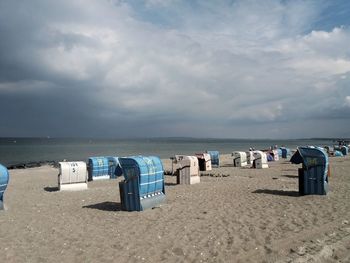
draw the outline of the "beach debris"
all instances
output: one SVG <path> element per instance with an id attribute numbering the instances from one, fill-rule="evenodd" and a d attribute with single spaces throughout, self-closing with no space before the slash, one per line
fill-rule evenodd
<path id="1" fill-rule="evenodd" d="M 44 165 L 49 165 L 57 168 L 58 167 L 58 163 L 55 161 L 38 161 L 40 162 L 36 162 L 20 163 L 7 166 L 7 169 L 11 170 L 14 169 L 22 169 L 31 168 L 40 167 Z"/>
<path id="2" fill-rule="evenodd" d="M 348 220 L 344 220 L 343 219 L 342 224 L 345 225 L 349 224 L 349 221 Z"/>
<path id="3" fill-rule="evenodd" d="M 164 175 L 174 175 L 172 171 L 166 170 L 164 171 Z"/>
<path id="4" fill-rule="evenodd" d="M 264 248 L 267 253 L 267 254 L 271 254 L 273 251 L 271 247 L 267 245 L 265 245 Z"/>
<path id="5" fill-rule="evenodd" d="M 306 250 L 304 246 L 303 246 L 296 248 L 297 249 L 291 248 L 290 251 L 291 253 L 295 253 L 299 255 L 300 256 L 302 256 L 306 254 Z"/>
<path id="6" fill-rule="evenodd" d="M 229 174 L 214 173 L 202 173 L 201 176 L 205 176 L 216 177 L 227 177 L 231 175 Z"/>
<path id="7" fill-rule="evenodd" d="M 181 256 L 185 255 L 185 254 L 182 248 L 177 247 L 172 250 L 175 255 Z"/>

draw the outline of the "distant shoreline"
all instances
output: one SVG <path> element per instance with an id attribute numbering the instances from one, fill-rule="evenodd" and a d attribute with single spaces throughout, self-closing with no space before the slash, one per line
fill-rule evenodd
<path id="1" fill-rule="evenodd" d="M 231 140 L 236 141 L 234 140 L 245 141 L 279 141 L 284 140 L 288 141 L 303 140 L 321 140 L 330 141 L 328 140 L 334 141 L 341 140 L 350 141 L 350 137 L 327 137 L 295 138 L 238 138 L 231 138 L 203 137 L 182 136 L 158 137 L 119 137 L 121 138 L 115 137 L 43 137 L 37 136 L 39 137 L 35 137 L 27 136 L 29 137 L 0 136 L 0 140 L 9 140 L 11 141 L 19 139 L 23 139 L 54 140 L 94 140 L 98 141 L 111 140 L 127 140 L 125 141 L 132 140 L 172 140 L 170 141 L 177 140 Z"/>
<path id="2" fill-rule="evenodd" d="M 33 139 L 27 138 L 0 138 L 0 163 L 10 169 L 22 169 L 26 168 L 39 167 L 46 164 L 53 165 L 62 160 L 85 161 L 92 156 L 116 156 L 155 155 L 162 159 L 166 159 L 177 154 L 191 155 L 208 150 L 215 150 L 220 152 L 220 154 L 230 154 L 234 151 L 246 151 L 250 148 L 260 149 L 268 149 L 272 146 L 284 146 L 293 150 L 298 146 L 309 145 L 322 146 L 335 144 L 332 140 L 294 140 L 232 139 L 210 139 L 178 138 L 171 137 L 169 138 L 129 139 L 127 140 L 115 139 L 111 140 L 105 139 L 95 139 L 91 140 L 87 139 L 43 138 L 37 138 Z"/>

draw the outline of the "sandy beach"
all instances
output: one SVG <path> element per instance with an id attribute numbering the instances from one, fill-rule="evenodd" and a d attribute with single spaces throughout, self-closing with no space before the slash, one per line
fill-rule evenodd
<path id="1" fill-rule="evenodd" d="M 202 176 L 200 185 L 176 185 L 176 177 L 166 175 L 166 202 L 159 207 L 141 212 L 125 212 L 120 210 L 120 200 L 118 184 L 121 179 L 89 182 L 88 190 L 76 192 L 57 192 L 57 179 L 58 169 L 49 166 L 27 169 L 10 170 L 10 182 L 5 194 L 6 211 L 0 211 L 0 262 L 7 262 L 350 262 L 350 157 L 338 158 L 330 158 L 331 173 L 330 182 L 330 192 L 325 196 L 299 196 L 297 170 L 299 166 L 291 164 L 287 161 L 269 162 L 270 169 L 233 168 L 232 159 L 229 155 L 223 155 L 220 159 L 222 166 Z M 171 160 L 162 160 L 166 170 L 171 170 Z"/>

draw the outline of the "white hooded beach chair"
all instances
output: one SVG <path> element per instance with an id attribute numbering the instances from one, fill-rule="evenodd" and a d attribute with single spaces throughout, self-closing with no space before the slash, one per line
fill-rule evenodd
<path id="1" fill-rule="evenodd" d="M 69 190 L 73 191 L 80 190 L 84 190 L 88 188 L 87 185 L 88 178 L 87 167 L 85 162 L 59 162 L 58 187 L 60 191 L 65 190 Z"/>
<path id="2" fill-rule="evenodd" d="M 243 167 L 247 165 L 247 156 L 246 152 L 245 152 L 235 151 L 237 152 L 233 152 L 232 155 L 234 159 L 233 158 L 233 163 L 235 167 Z"/>
<path id="3" fill-rule="evenodd" d="M 197 153 L 195 154 L 198 159 L 199 170 L 202 171 L 211 171 L 212 169 L 211 157 L 210 154 L 206 153 Z"/>
<path id="4" fill-rule="evenodd" d="M 177 184 L 195 184 L 200 182 L 200 175 L 199 170 L 198 159 L 196 156 L 192 156 L 176 155 L 175 157 L 177 170 L 176 168 L 177 182 Z"/>
<path id="5" fill-rule="evenodd" d="M 255 158 L 254 155 L 254 151 L 248 151 L 247 153 L 246 151 L 247 159 L 247 165 L 252 165 Z"/>
<path id="6" fill-rule="evenodd" d="M 268 168 L 267 159 L 267 154 L 261 151 L 255 151 L 254 154 L 255 161 L 254 159 L 253 164 L 253 168 L 259 169 Z"/>
<path id="7" fill-rule="evenodd" d="M 278 161 L 279 160 L 279 156 L 278 151 L 277 149 L 274 149 L 271 151 L 273 155 L 274 161 Z"/>

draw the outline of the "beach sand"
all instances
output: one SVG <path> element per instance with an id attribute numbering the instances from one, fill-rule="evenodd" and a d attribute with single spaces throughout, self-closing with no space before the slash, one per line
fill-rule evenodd
<path id="1" fill-rule="evenodd" d="M 120 200 L 118 182 L 123 179 L 89 182 L 88 190 L 77 192 L 57 192 L 57 179 L 58 169 L 49 166 L 27 169 L 10 170 L 10 182 L 5 194 L 5 205 L 8 210 L 0 212 L 0 262 L 7 262 L 350 262 L 350 157 L 340 158 L 330 158 L 331 171 L 330 184 L 330 192 L 325 196 L 299 196 L 297 170 L 299 166 L 291 164 L 284 160 L 269 163 L 270 169 L 232 168 L 232 159 L 229 155 L 221 156 L 222 166 L 201 177 L 201 183 L 194 185 L 176 185 L 176 177 L 166 175 L 166 202 L 159 207 L 141 212 L 130 212 L 120 211 Z M 164 160 L 165 169 L 171 170 L 171 160 Z"/>

